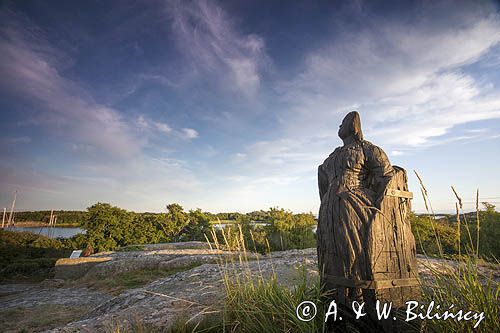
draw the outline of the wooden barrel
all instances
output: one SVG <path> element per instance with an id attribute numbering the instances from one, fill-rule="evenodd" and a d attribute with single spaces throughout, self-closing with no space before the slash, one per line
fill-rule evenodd
<path id="1" fill-rule="evenodd" d="M 383 199 L 380 206 L 380 211 L 375 216 L 370 228 L 368 241 L 371 261 L 373 286 L 369 289 L 363 289 L 363 298 L 366 303 L 366 307 L 374 309 L 376 300 L 382 303 L 391 303 L 393 312 L 402 313 L 406 307 L 406 302 L 413 300 L 418 301 L 421 297 L 421 288 L 418 276 L 415 239 L 411 231 L 410 218 L 412 193 L 408 191 L 407 176 L 406 171 L 402 168 L 393 165 L 395 173 L 388 185 Z M 389 319 L 380 322 L 387 332 L 396 332 L 413 331 L 418 329 L 418 323 L 413 322 L 411 327 L 401 319 L 393 320 L 392 314 Z"/>

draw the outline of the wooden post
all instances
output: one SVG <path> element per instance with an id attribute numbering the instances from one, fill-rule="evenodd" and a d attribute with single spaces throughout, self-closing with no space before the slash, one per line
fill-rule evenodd
<path id="1" fill-rule="evenodd" d="M 7 225 L 8 227 L 13 221 L 13 213 L 15 206 L 16 199 L 17 197 L 17 189 L 14 193 L 14 197 L 11 208 Z"/>
<path id="2" fill-rule="evenodd" d="M 6 208 L 4 208 L 3 212 L 2 227 L 3 228 L 4 228 L 5 220 L 6 212 Z"/>

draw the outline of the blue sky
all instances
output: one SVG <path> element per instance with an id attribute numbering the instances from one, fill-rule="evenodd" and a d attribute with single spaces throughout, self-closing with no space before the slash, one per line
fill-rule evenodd
<path id="1" fill-rule="evenodd" d="M 319 204 L 316 175 L 317 167 L 341 142 L 336 133 L 343 116 L 350 110 L 360 111 L 365 138 L 386 150 L 392 163 L 408 169 L 411 190 L 417 195 L 412 205 L 417 212 L 425 210 L 413 169 L 423 176 L 434 210 L 444 212 L 454 211 L 454 197 L 449 186 L 454 185 L 465 201 L 465 210 L 472 209 L 477 187 L 482 200 L 500 205 L 498 168 L 500 156 L 500 11 L 493 1 L 426 1 L 396 2 L 359 1 L 331 2 L 294 1 L 285 6 L 273 1 L 80 1 L 5 1 L 0 10 L 0 206 L 9 207 L 14 190 L 18 190 L 18 210 L 59 209 L 83 209 L 97 202 L 108 202 L 133 211 L 163 211 L 167 203 L 176 202 L 188 209 L 199 207 L 206 211 L 249 211 L 278 206 L 297 212 L 317 211 Z"/>

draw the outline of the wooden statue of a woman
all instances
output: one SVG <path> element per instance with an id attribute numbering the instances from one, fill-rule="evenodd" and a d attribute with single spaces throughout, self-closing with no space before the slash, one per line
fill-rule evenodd
<path id="1" fill-rule="evenodd" d="M 317 228 L 318 246 L 318 258 L 321 280 L 325 289 L 336 292 L 335 298 L 341 303 L 347 304 L 354 300 L 372 303 L 377 299 L 386 302 L 393 302 L 394 307 L 403 306 L 406 301 L 418 298 L 420 290 L 417 277 L 415 241 L 409 224 L 410 200 L 412 196 L 407 187 L 407 178 L 405 170 L 396 166 L 391 166 L 387 156 L 382 149 L 363 139 L 359 113 L 354 111 L 346 115 L 337 133 L 343 142 L 343 146 L 336 148 L 318 169 L 318 178 L 321 203 Z"/>

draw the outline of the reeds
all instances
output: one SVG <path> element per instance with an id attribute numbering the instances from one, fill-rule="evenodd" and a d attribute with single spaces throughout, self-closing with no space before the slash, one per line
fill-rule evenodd
<path id="1" fill-rule="evenodd" d="M 475 330 L 471 321 L 461 320 L 428 320 L 425 324 L 431 331 L 440 332 L 500 332 L 499 300 L 500 292 L 500 284 L 494 281 L 493 276 L 482 276 L 478 271 L 480 221 L 479 216 L 479 189 L 476 193 L 476 205 L 477 231 L 476 244 L 473 244 L 468 222 L 463 209 L 462 200 L 453 186 L 452 190 L 457 199 L 456 205 L 456 215 L 458 239 L 458 254 L 457 265 L 458 269 L 444 264 L 437 269 L 429 266 L 433 279 L 424 284 L 424 300 L 430 303 L 432 301 L 444 308 L 454 305 L 454 309 L 459 310 L 480 312 L 484 312 L 484 319 Z M 432 218 L 427 204 L 428 196 L 421 177 L 415 172 L 420 181 L 421 189 L 429 218 L 436 223 L 434 213 L 432 210 Z M 462 218 L 470 242 L 465 247 L 465 254 L 461 250 L 461 222 Z M 435 240 L 440 248 L 440 239 L 436 236 Z M 441 260 L 445 257 L 441 254 Z"/>
<path id="2" fill-rule="evenodd" d="M 319 279 L 307 281 L 307 274 L 303 274 L 303 281 L 293 288 L 280 285 L 274 270 L 270 276 L 265 279 L 260 263 L 258 275 L 252 274 L 246 258 L 247 254 L 240 227 L 238 241 L 231 240 L 228 234 L 223 234 L 225 244 L 237 244 L 241 253 L 240 267 L 246 268 L 238 270 L 237 266 L 226 261 L 222 266 L 226 296 L 222 315 L 225 332 L 317 332 L 327 331 L 323 321 L 326 310 L 321 305 L 325 298 L 321 293 Z M 421 190 L 427 209 L 427 217 L 431 225 L 443 264 L 436 268 L 430 267 L 432 279 L 424 282 L 424 289 L 423 302 L 440 304 L 441 309 L 446 309 L 453 304 L 455 309 L 461 309 L 464 313 L 471 311 L 484 314 L 484 318 L 476 330 L 473 322 L 464 320 L 426 320 L 422 326 L 423 330 L 433 332 L 500 332 L 499 304 L 500 286 L 491 276 L 481 275 L 478 270 L 479 244 L 479 234 L 474 245 L 471 235 L 468 222 L 463 211 L 462 201 L 456 190 L 452 189 L 457 198 L 456 208 L 457 218 L 457 231 L 459 238 L 459 253 L 456 266 L 445 265 L 443 249 L 436 224 L 438 223 L 431 205 L 427 190 L 421 177 L 416 173 L 421 185 Z M 309 322 L 302 322 L 296 318 L 295 307 L 304 300 L 313 300 L 318 306 L 318 314 L 315 319 Z M 462 219 L 470 242 L 462 252 L 460 241 Z M 476 191 L 477 228 L 479 231 L 479 195 Z M 231 237 L 238 237 L 233 233 Z M 356 327 L 351 327 L 352 332 Z M 211 235 L 215 238 L 215 232 Z"/>
<path id="3" fill-rule="evenodd" d="M 443 252 L 440 238 L 438 233 L 437 232 L 435 224 L 436 223 L 434 210 L 432 208 L 428 195 L 427 189 L 426 189 L 422 180 L 419 174 L 414 170 L 414 172 L 418 179 L 420 184 L 421 190 L 422 195 L 427 212 L 427 216 L 433 230 L 437 243 L 438 250 L 441 257 L 443 257 Z"/>
<path id="4" fill-rule="evenodd" d="M 324 318 L 324 309 L 321 305 L 322 295 L 318 277 L 310 279 L 303 265 L 299 270 L 300 281 L 294 286 L 284 286 L 279 284 L 272 257 L 266 261 L 266 268 L 262 267 L 258 254 L 253 264 L 245 243 L 241 226 L 236 233 L 222 230 L 223 243 L 219 242 L 216 232 L 212 230 L 209 244 L 213 244 L 213 248 L 218 250 L 227 249 L 238 251 L 237 257 L 220 254 L 219 259 L 219 265 L 225 294 L 223 306 L 218 313 L 219 325 L 213 325 L 208 329 L 197 326 L 192 332 L 303 332 L 320 332 L 325 330 L 322 318 Z M 296 307 L 304 300 L 314 301 L 318 306 L 317 319 L 308 322 L 302 321 L 296 316 Z M 268 244 L 268 255 L 270 255 L 270 249 Z"/>
<path id="5" fill-rule="evenodd" d="M 327 295 L 322 292 L 319 277 L 309 277 L 304 266 L 300 270 L 300 281 L 294 286 L 280 285 L 268 243 L 267 255 L 272 258 L 264 263 L 248 250 L 241 226 L 236 229 L 222 230 L 219 237 L 214 228 L 206 239 L 213 249 L 231 251 L 233 255 L 220 254 L 218 260 L 224 292 L 223 301 L 219 308 L 210 308 L 188 319 L 183 319 L 176 324 L 170 332 L 335 332 L 330 328 L 326 328 L 324 321 L 326 311 L 324 303 Z M 442 264 L 438 268 L 429 267 L 433 279 L 423 282 L 423 301 L 429 303 L 433 301 L 445 310 L 453 304 L 455 309 L 484 313 L 484 318 L 476 330 L 473 322 L 464 320 L 427 320 L 422 323 L 422 332 L 500 332 L 499 303 L 500 287 L 491 276 L 483 276 L 478 271 L 479 240 L 473 244 L 468 222 L 462 206 L 462 201 L 456 190 L 452 187 L 453 192 L 457 198 L 456 215 L 459 246 L 456 266 Z M 427 216 L 432 226 L 440 257 L 444 259 L 440 238 L 436 226 L 437 222 L 422 178 L 416 173 L 421 185 L 421 190 L 427 210 Z M 317 306 L 317 316 L 309 322 L 300 321 L 296 315 L 296 307 L 304 300 L 313 301 Z M 460 240 L 463 221 L 470 242 L 462 252 Z M 342 332 L 356 332 L 356 327 L 348 326 L 338 330 Z M 478 211 L 479 196 L 477 191 L 476 196 L 476 210 Z M 477 212 L 477 226 L 479 231 L 479 212 Z M 253 233 L 251 237 L 254 245 Z"/>

